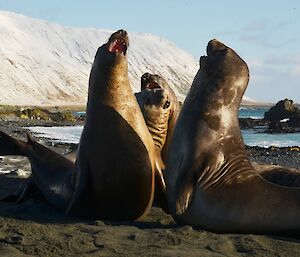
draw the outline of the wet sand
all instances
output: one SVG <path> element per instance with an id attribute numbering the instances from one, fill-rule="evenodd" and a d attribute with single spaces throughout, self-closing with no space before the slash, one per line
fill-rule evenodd
<path id="1" fill-rule="evenodd" d="M 100 220 L 90 220 L 68 217 L 54 209 L 39 197 L 33 197 L 19 204 L 0 202 L 0 256 L 300 256 L 300 236 L 289 237 L 283 236 L 240 234 L 218 234 L 202 230 L 196 230 L 189 226 L 177 226 L 170 215 L 164 213 L 161 209 L 153 207 L 147 216 L 136 222 L 112 222 Z M 9 172 L 0 176 L 0 195 L 8 194 L 15 191 L 24 179 L 19 176 L 27 176 L 30 171 L 30 165 L 26 158 L 10 156 L 12 157 L 0 157 L 0 169 Z M 293 167 L 300 167 L 300 153 L 297 149 L 279 148 L 270 149 L 248 148 L 248 152 L 252 160 L 259 162 L 283 164 Z M 21 138 L 25 137 L 24 129 L 20 128 L 25 125 L 18 121 L 9 125 L 4 121 L 0 121 L 0 129 Z M 66 144 L 51 145 L 47 140 L 41 140 L 44 144 L 61 153 L 68 151 L 71 146 Z"/>

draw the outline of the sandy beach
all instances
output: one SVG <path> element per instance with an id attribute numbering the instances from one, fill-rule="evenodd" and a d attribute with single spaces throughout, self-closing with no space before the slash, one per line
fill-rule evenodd
<path id="1" fill-rule="evenodd" d="M 50 206 L 37 195 L 19 204 L 0 202 L 0 256 L 300 256 L 300 236 L 270 235 L 235 234 L 218 234 L 202 230 L 196 230 L 189 226 L 179 226 L 175 224 L 171 216 L 165 213 L 159 208 L 153 207 L 147 216 L 138 221 L 132 222 L 112 222 L 100 220 L 89 220 L 66 216 Z M 24 179 L 19 175 L 26 175 L 30 170 L 30 165 L 26 158 L 11 156 L 9 157 L 0 157 L 0 169 L 11 172 L 0 176 L 0 196 L 14 192 Z M 296 149 L 282 148 L 270 148 L 266 149 L 255 147 L 247 147 L 250 158 L 256 162 L 277 164 L 300 168 L 300 151 Z M 22 126 L 36 125 L 36 121 L 9 121 L 1 120 L 0 129 L 19 138 L 25 138 L 25 131 Z M 61 153 L 67 152 L 72 146 L 67 144 L 59 144 L 53 145 L 43 139 L 42 143 Z"/>

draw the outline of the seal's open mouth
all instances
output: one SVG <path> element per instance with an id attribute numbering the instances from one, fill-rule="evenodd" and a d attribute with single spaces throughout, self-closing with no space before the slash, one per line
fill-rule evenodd
<path id="1" fill-rule="evenodd" d="M 118 30 L 117 32 L 113 33 L 109 39 L 108 44 L 108 51 L 111 53 L 120 53 L 124 55 L 126 55 L 127 49 L 129 44 L 128 35 L 126 31 L 124 30 Z"/>
<path id="2" fill-rule="evenodd" d="M 126 55 L 127 47 L 125 40 L 120 38 L 118 38 L 114 40 L 109 44 L 109 52 L 119 52 L 125 55 Z"/>
<path id="3" fill-rule="evenodd" d="M 146 73 L 142 75 L 141 80 L 141 90 L 147 89 L 149 90 L 162 89 L 162 88 L 157 82 L 156 75 L 153 75 L 149 73 Z"/>
<path id="4" fill-rule="evenodd" d="M 155 82 L 151 81 L 149 82 L 147 82 L 144 88 L 147 89 L 161 89 L 160 85 Z"/>
<path id="5" fill-rule="evenodd" d="M 145 105 L 154 105 L 162 107 L 163 109 L 167 109 L 170 107 L 171 103 L 164 88 L 164 87 L 159 84 L 160 83 L 159 76 L 148 73 L 146 73 L 142 75 L 141 80 L 141 91 L 145 91 L 147 96 L 151 96 L 146 100 Z"/>

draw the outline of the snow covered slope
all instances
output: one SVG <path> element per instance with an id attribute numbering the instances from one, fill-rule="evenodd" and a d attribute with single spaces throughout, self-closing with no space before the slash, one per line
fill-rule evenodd
<path id="1" fill-rule="evenodd" d="M 0 104 L 19 105 L 84 105 L 86 101 L 89 74 L 96 50 L 101 45 L 106 42 L 112 31 L 66 27 L 17 14 L 0 11 Z M 140 77 L 145 72 L 160 74 L 168 81 L 178 96 L 182 100 L 186 94 L 198 69 L 198 61 L 190 54 L 171 43 L 157 36 L 146 34 L 129 33 L 130 42 L 129 53 L 129 74 L 133 90 L 138 92 L 140 85 Z"/>

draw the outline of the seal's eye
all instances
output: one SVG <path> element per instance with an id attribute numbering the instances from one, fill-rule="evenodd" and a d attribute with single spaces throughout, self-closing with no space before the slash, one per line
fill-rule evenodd
<path id="1" fill-rule="evenodd" d="M 127 50 L 127 47 L 125 41 L 122 39 L 116 39 L 112 41 L 109 46 L 109 52 L 119 52 L 125 55 Z"/>
<path id="2" fill-rule="evenodd" d="M 170 105 L 170 101 L 166 101 L 163 107 L 163 109 L 167 109 Z"/>

